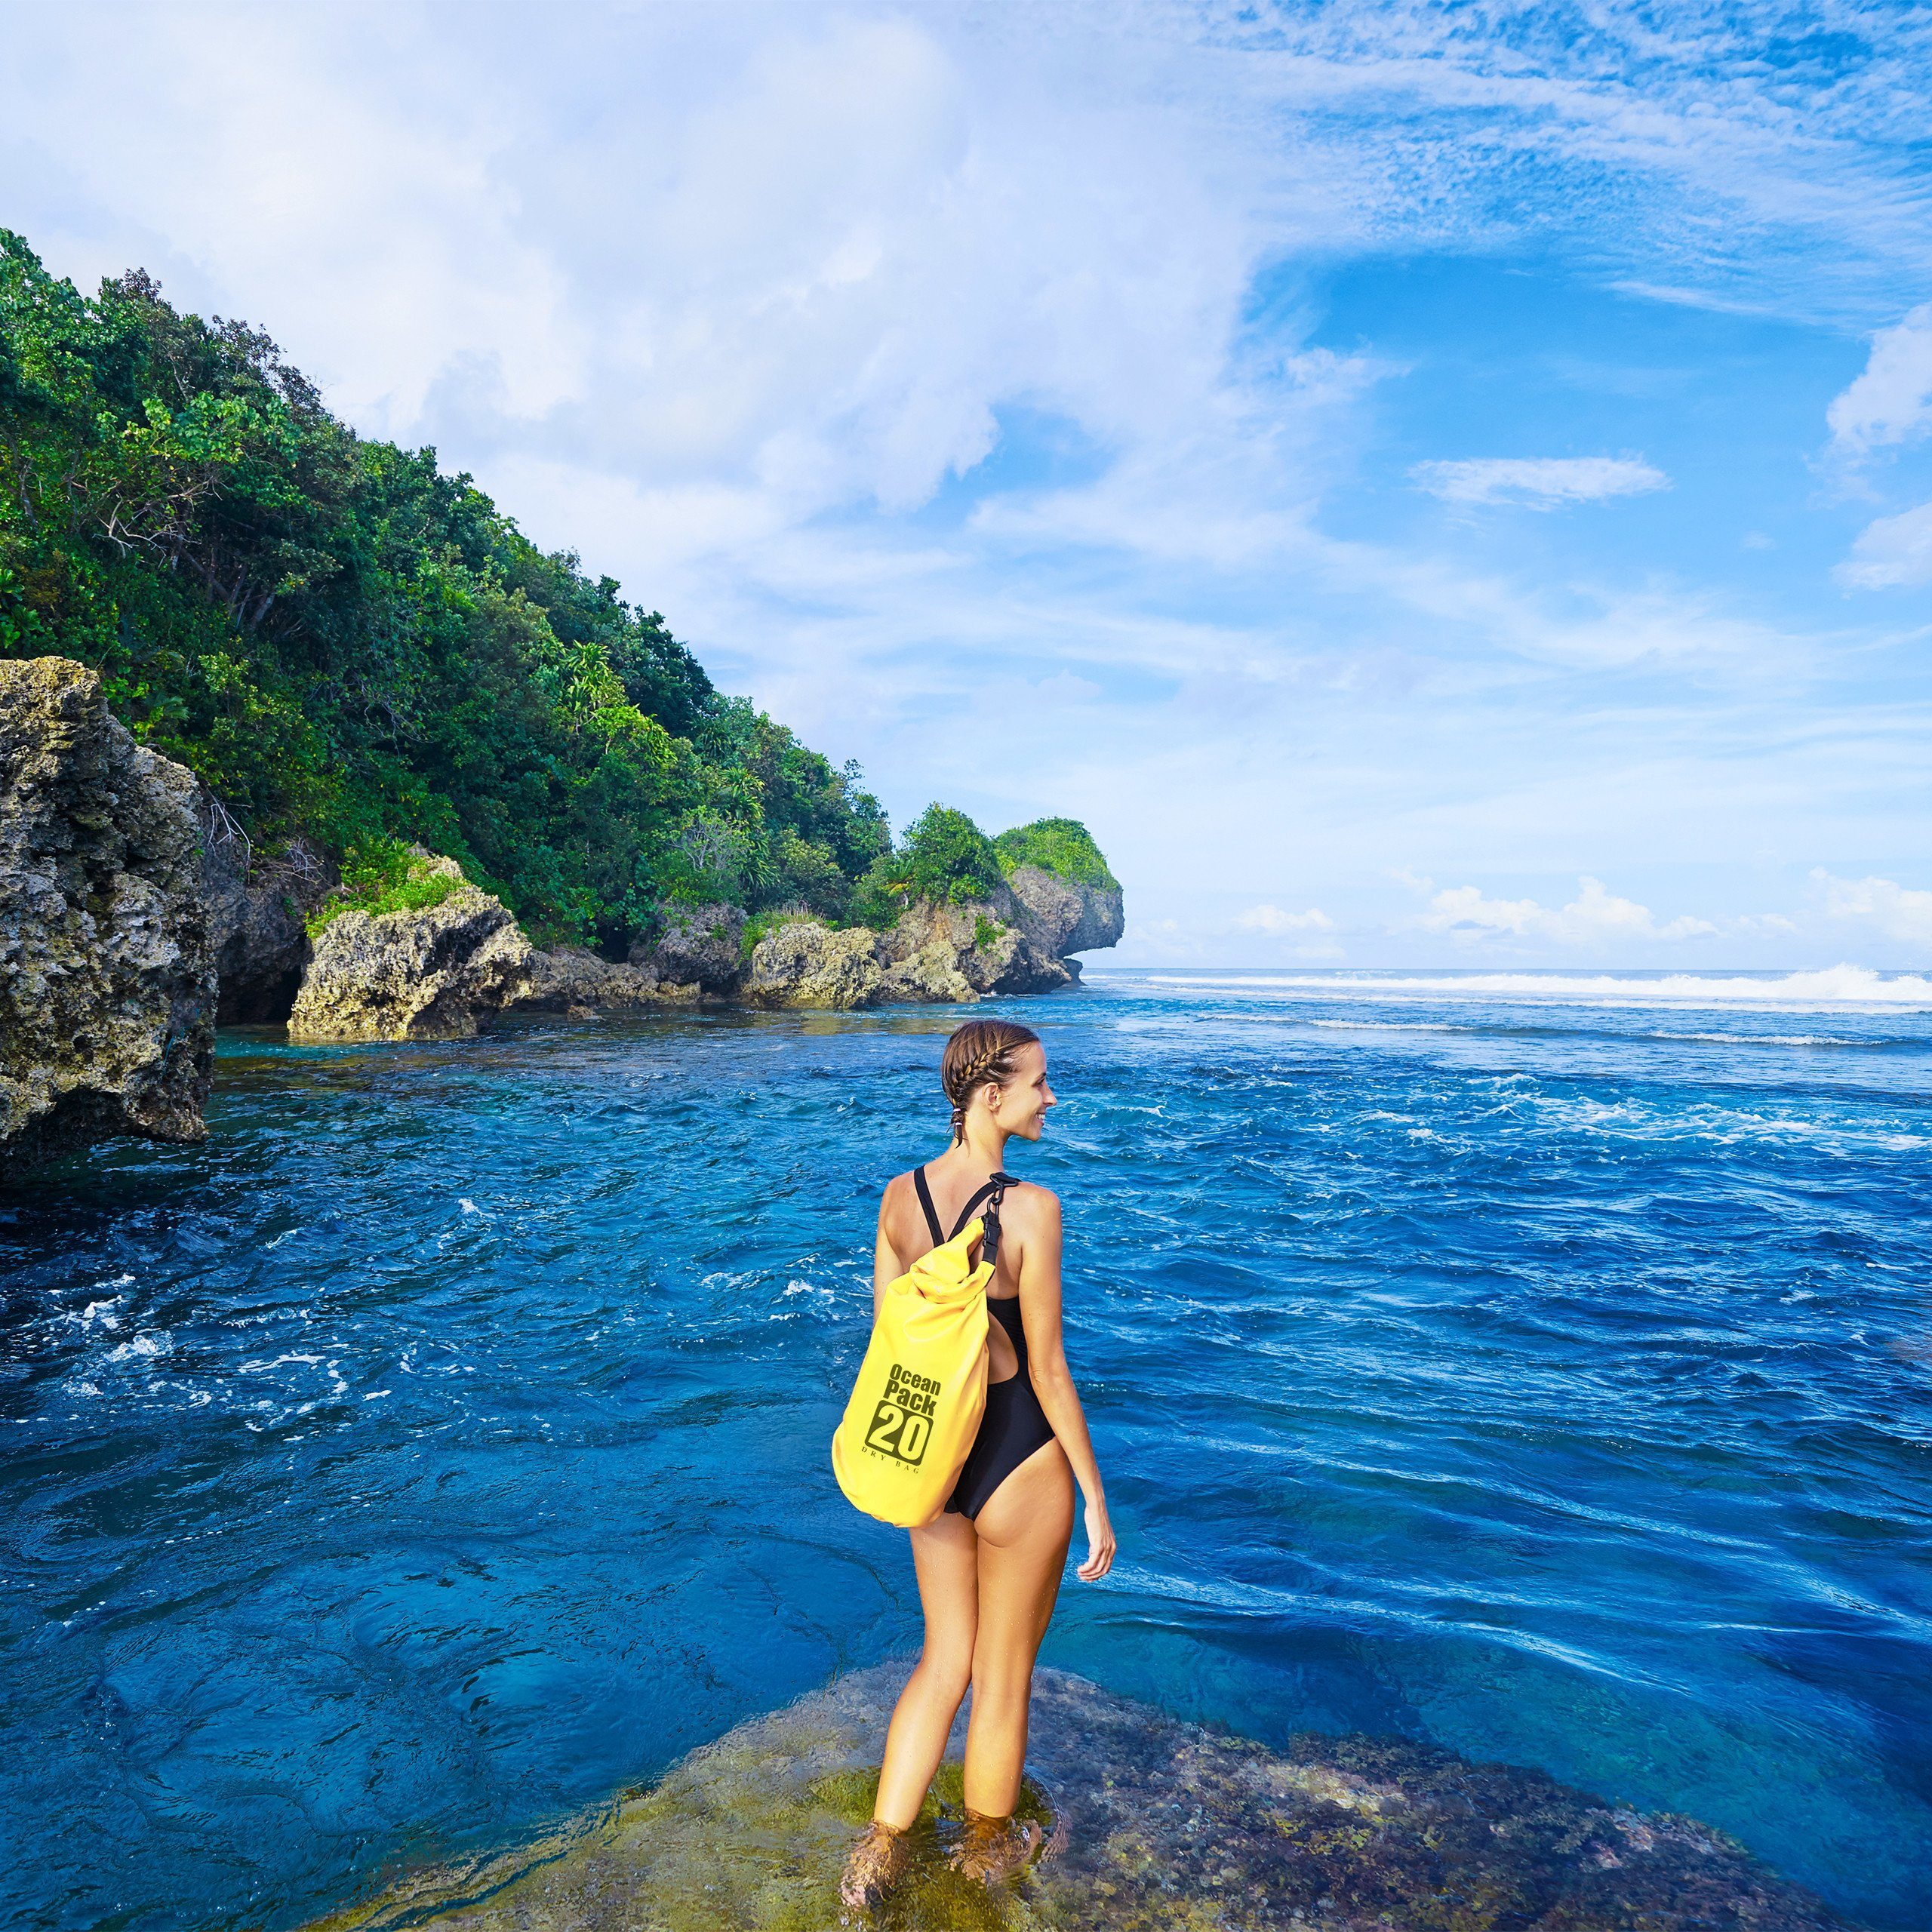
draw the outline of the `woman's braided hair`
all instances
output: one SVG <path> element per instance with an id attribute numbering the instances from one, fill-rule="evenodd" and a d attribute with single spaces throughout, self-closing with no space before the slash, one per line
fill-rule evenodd
<path id="1" fill-rule="evenodd" d="M 953 1139 L 963 1139 L 966 1112 L 975 1089 L 989 1082 L 1003 1084 L 1013 1072 L 1012 1057 L 1023 1047 L 1038 1041 L 1038 1034 L 1017 1023 L 995 1020 L 975 1020 L 962 1025 L 949 1037 L 943 1054 L 940 1072 L 943 1088 L 952 1104 Z"/>

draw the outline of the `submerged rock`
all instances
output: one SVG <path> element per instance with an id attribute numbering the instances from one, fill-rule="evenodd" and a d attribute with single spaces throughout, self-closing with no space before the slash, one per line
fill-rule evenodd
<path id="1" fill-rule="evenodd" d="M 107 1135 L 194 1142 L 206 1136 L 202 1112 L 211 1078 L 217 979 L 199 889 L 202 847 L 197 780 L 184 768 L 140 746 L 109 712 L 99 675 L 78 663 L 54 657 L 0 662 L 0 1172 Z"/>
<path id="2" fill-rule="evenodd" d="M 291 1040 L 304 1042 L 462 1038 L 472 1037 L 529 987 L 534 951 L 503 903 L 469 882 L 454 860 L 425 854 L 424 875 L 451 881 L 449 892 L 438 903 L 376 915 L 356 909 L 337 914 L 318 936 L 288 1022 Z"/>
<path id="3" fill-rule="evenodd" d="M 1247 1740 L 1175 1721 L 1063 1672 L 1037 1674 L 1022 1811 L 1050 1829 L 1051 1854 L 1008 1888 L 991 1894 L 950 1871 L 942 1855 L 956 1830 L 961 1795 L 956 1762 L 944 1767 L 915 1834 L 915 1866 L 903 1886 L 865 1922 L 888 1932 L 998 1927 L 1071 1932 L 1844 1932 L 1844 1922 L 1718 1833 L 1686 1820 L 1617 1809 L 1534 1771 L 1482 1764 L 1404 1740 L 1302 1734 L 1278 1754 Z M 652 1789 L 568 1823 L 545 1842 L 455 1871 L 426 1872 L 365 1907 L 337 1914 L 314 1932 L 430 1922 L 452 1932 L 796 1932 L 841 1923 L 835 1890 L 846 1851 L 869 1814 L 884 1727 L 907 1666 L 889 1663 L 851 1675 L 691 1753 Z"/>
<path id="4" fill-rule="evenodd" d="M 833 929 L 814 919 L 788 920 L 764 935 L 753 951 L 743 995 L 755 1004 L 765 1006 L 844 1010 L 872 1004 L 879 995 L 882 981 L 877 935 L 869 928 Z"/>

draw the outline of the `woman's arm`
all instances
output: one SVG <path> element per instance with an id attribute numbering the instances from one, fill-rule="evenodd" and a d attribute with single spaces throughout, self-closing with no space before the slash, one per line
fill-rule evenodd
<path id="1" fill-rule="evenodd" d="M 1020 1267 L 1020 1298 L 1028 1350 L 1030 1380 L 1044 1412 L 1068 1457 L 1084 1498 L 1088 1555 L 1075 1573 L 1084 1580 L 1097 1580 L 1109 1570 L 1116 1549 L 1098 1467 L 1082 1407 L 1063 1354 L 1061 1274 L 1062 1226 L 1060 1203 L 1051 1192 L 1040 1189 L 1028 1203 Z"/>

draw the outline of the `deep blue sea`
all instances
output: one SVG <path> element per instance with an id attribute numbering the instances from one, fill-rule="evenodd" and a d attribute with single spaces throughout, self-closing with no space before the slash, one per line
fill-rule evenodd
<path id="1" fill-rule="evenodd" d="M 1403 1732 L 1721 1825 L 1847 1913 L 1890 1928 L 1932 1921 L 1932 982 L 1838 971 L 1789 978 L 1097 972 L 1082 992 L 1011 1006 L 1044 1035 L 1060 1106 L 1008 1164 L 1064 1198 L 1069 1354 L 1091 1420 L 1121 1541 L 1111 1578 L 1066 1585 L 1043 1657 L 1124 1692 L 1275 1742 L 1305 1727 Z M 292 1049 L 269 1030 L 226 1034 L 205 1147 L 122 1146 L 66 1163 L 0 1204 L 0 1831 L 15 1922 L 158 1932 L 294 1926 L 415 1866 L 515 1843 L 841 1671 L 916 1647 L 918 1607 L 906 1540 L 842 1500 L 826 1453 L 866 1332 L 874 1204 L 888 1176 L 944 1149 L 939 1047 L 961 1011 L 903 1008 L 853 1016 L 704 1014 L 527 1025 L 463 1044 Z"/>

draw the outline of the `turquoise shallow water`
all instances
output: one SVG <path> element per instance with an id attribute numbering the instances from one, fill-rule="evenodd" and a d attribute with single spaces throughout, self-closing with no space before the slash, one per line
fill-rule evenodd
<path id="1" fill-rule="evenodd" d="M 1096 1433 L 1122 1543 L 1112 1580 L 1066 1585 L 1044 1657 L 1131 1694 L 1275 1742 L 1303 1727 L 1401 1731 L 1721 1824 L 1844 1911 L 1890 1927 L 1932 1923 L 1932 988 L 1838 980 L 1721 986 L 1129 974 L 1013 1009 L 1046 1033 L 1062 1106 L 1014 1167 L 1061 1191 L 1069 1212 L 1069 1349 Z M 0 1838 L 13 1847 L 9 1915 L 54 1927 L 290 1927 L 412 1864 L 515 1841 L 829 1676 L 916 1644 L 918 1605 L 904 1539 L 844 1503 L 826 1450 L 866 1332 L 872 1211 L 882 1179 L 943 1146 L 937 1054 L 957 1014 L 931 1009 L 839 1017 L 724 1014 L 530 1026 L 458 1046 L 291 1050 L 268 1032 L 226 1035 L 207 1147 L 123 1149 L 63 1166 L 0 1208 L 5 1317 L 0 1367 Z"/>

